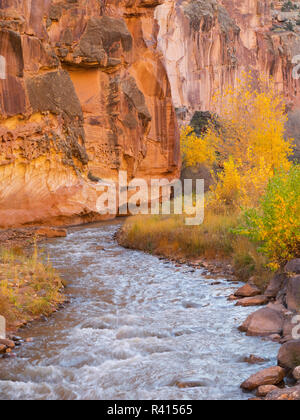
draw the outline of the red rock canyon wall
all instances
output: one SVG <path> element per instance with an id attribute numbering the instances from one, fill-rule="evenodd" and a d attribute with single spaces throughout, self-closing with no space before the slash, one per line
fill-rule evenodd
<path id="1" fill-rule="evenodd" d="M 171 84 L 174 103 L 181 113 L 181 117 L 189 118 L 195 110 L 212 110 L 212 98 L 217 90 L 221 91 L 229 85 L 234 86 L 243 71 L 253 70 L 258 73 L 263 73 L 274 78 L 279 92 L 284 93 L 290 109 L 300 107 L 300 82 L 292 77 L 294 64 L 292 62 L 293 57 L 300 54 L 300 26 L 296 24 L 299 10 L 286 13 L 279 13 L 285 1 L 257 0 L 166 0 L 156 11 L 156 15 L 160 28 L 158 36 L 160 49 L 162 53 Z M 291 18 L 292 27 L 287 25 Z M 300 7 L 300 2 L 295 1 L 294 3 Z"/>
<path id="2" fill-rule="evenodd" d="M 54 224 L 75 223 L 100 219 L 96 207 L 97 198 L 100 194 L 96 187 L 96 180 L 104 178 L 117 179 L 118 170 L 127 170 L 130 177 L 141 176 L 146 178 L 162 176 L 172 178 L 177 175 L 179 166 L 179 134 L 166 71 L 156 51 L 156 28 L 153 9 L 162 1 L 152 0 L 0 0 L 0 227 L 37 223 L 50 223 Z"/>
<path id="3" fill-rule="evenodd" d="M 180 118 L 186 119 L 196 110 L 210 110 L 215 91 L 234 84 L 242 71 L 252 69 L 257 72 L 264 72 L 274 78 L 279 91 L 285 94 L 290 110 L 290 131 L 300 133 L 300 108 L 299 81 L 292 77 L 293 57 L 300 54 L 299 27 L 296 22 L 299 11 L 281 12 L 282 2 L 265 0 L 26 0 L 0 0 L 0 227 L 39 223 L 64 224 L 97 220 L 101 218 L 96 209 L 98 179 L 117 179 L 119 170 L 127 170 L 130 177 L 175 177 L 180 170 L 179 132 L 174 106 L 179 109 Z"/>

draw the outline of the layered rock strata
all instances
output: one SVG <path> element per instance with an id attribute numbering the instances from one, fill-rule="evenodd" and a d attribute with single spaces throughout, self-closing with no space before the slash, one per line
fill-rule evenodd
<path id="1" fill-rule="evenodd" d="M 41 223 L 62 224 L 96 220 L 104 218 L 97 213 L 96 203 L 100 193 L 97 189 L 97 180 L 106 178 L 117 180 L 119 170 L 126 170 L 130 179 L 134 177 L 176 177 L 179 166 L 179 142 L 178 129 L 167 75 L 156 49 L 156 28 L 153 9 L 162 1 L 132 0 L 117 1 L 95 0 L 33 0 L 29 2 L 18 0 L 0 0 L 0 227 Z"/>

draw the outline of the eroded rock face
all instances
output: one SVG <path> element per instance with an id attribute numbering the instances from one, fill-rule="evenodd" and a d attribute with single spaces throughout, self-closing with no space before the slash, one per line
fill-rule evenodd
<path id="1" fill-rule="evenodd" d="M 167 75 L 156 49 L 156 28 L 153 10 L 163 1 L 153 0 L 100 0 L 78 1 L 60 0 L 34 0 L 28 3 L 21 0 L 0 0 L 0 227 L 6 227 L 30 223 L 49 223 L 56 224 L 97 220 L 104 217 L 97 214 L 96 201 L 100 194 L 94 181 L 99 178 L 108 178 L 116 180 L 119 170 L 127 170 L 130 178 L 135 176 L 175 178 L 180 165 L 178 129 Z"/>
<path id="2" fill-rule="evenodd" d="M 299 81 L 294 79 L 292 75 L 295 66 L 292 62 L 293 58 L 300 54 L 300 39 L 298 26 L 294 23 L 294 30 L 289 30 L 284 23 L 277 27 L 274 21 L 276 19 L 274 6 L 281 7 L 279 1 L 273 2 L 273 9 L 269 0 L 188 0 L 183 2 L 179 0 L 168 0 L 158 7 L 156 13 L 160 28 L 159 33 L 159 46 L 164 56 L 165 64 L 169 75 L 175 105 L 182 120 L 189 121 L 195 111 L 212 111 L 212 100 L 216 91 L 224 91 L 229 85 L 233 87 L 243 71 L 251 70 L 258 74 L 264 73 L 273 77 L 279 92 L 284 93 L 291 108 L 300 106 L 300 86 Z M 291 110 L 291 124 L 289 124 L 289 134 L 297 137 L 299 125 L 295 114 Z"/>
<path id="3" fill-rule="evenodd" d="M 20 0 L 0 0 L 0 226 L 6 227 L 29 223 L 75 223 L 100 219 L 95 204 L 99 195 L 94 180 L 105 178 L 116 180 L 119 170 L 127 170 L 129 177 L 164 177 L 173 178 L 178 175 L 180 165 L 178 128 L 173 102 L 181 119 L 186 121 L 197 110 L 210 111 L 214 92 L 235 84 L 242 71 L 252 69 L 258 73 L 264 72 L 273 77 L 279 91 L 286 95 L 290 108 L 289 135 L 299 140 L 299 81 L 292 78 L 293 67 L 292 58 L 300 54 L 299 35 L 297 31 L 283 30 L 275 26 L 269 0 L 111 0 L 34 0 L 27 2 Z M 284 26 L 285 16 L 276 16 L 278 25 Z"/>

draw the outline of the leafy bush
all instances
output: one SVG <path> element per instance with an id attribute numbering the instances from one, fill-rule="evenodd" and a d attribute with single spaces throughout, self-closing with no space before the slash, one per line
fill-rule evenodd
<path id="1" fill-rule="evenodd" d="M 293 151 L 292 139 L 286 139 L 285 132 L 285 125 L 287 121 L 286 107 L 282 96 L 278 95 L 274 82 L 261 77 L 257 79 L 249 72 L 239 81 L 235 87 L 229 87 L 225 92 L 217 94 L 215 98 L 215 115 L 218 111 L 219 117 L 216 125 L 215 117 L 201 135 L 197 135 L 191 127 L 184 127 L 182 131 L 181 142 L 184 163 L 188 166 L 195 166 L 203 163 L 209 165 L 211 169 L 218 169 L 213 172 L 215 180 L 209 199 L 210 207 L 218 212 L 227 208 L 231 211 L 244 207 L 249 207 L 258 203 L 270 179 L 278 169 L 288 170 L 291 164 L 289 158 Z"/>
<path id="2" fill-rule="evenodd" d="M 244 225 L 235 232 L 247 236 L 254 241 L 260 244 L 258 249 L 270 259 L 270 268 L 277 269 L 287 261 L 300 256 L 300 165 L 296 164 L 288 172 L 280 171 L 271 179 L 258 209 L 252 209 L 245 212 L 244 217 Z"/>
<path id="3" fill-rule="evenodd" d="M 185 165 L 189 167 L 196 166 L 197 164 L 206 163 L 212 164 L 215 160 L 215 151 L 206 138 L 201 136 L 197 136 L 193 128 L 188 126 L 182 128 L 181 133 L 181 149 Z"/>

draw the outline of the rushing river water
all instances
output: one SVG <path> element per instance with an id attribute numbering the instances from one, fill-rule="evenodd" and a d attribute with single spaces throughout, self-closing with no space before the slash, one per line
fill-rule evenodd
<path id="1" fill-rule="evenodd" d="M 201 274 L 201 269 L 194 272 L 187 266 L 179 267 L 138 251 L 122 249 L 112 238 L 118 227 L 117 223 L 93 225 L 70 229 L 67 238 L 53 240 L 44 245 L 54 265 L 69 283 L 67 291 L 72 302 L 46 322 L 39 322 L 22 331 L 22 337 L 34 336 L 34 342 L 21 347 L 14 359 L 0 360 L 0 399 L 214 399 L 248 399 L 248 395 L 242 393 L 239 387 L 242 381 L 260 369 L 276 363 L 277 344 L 245 336 L 236 329 L 253 309 L 236 307 L 225 299 L 237 287 L 222 278 L 217 286 Z M 251 354 L 271 359 L 262 366 L 248 365 L 241 360 Z M 177 386 L 179 382 L 192 382 L 194 386 L 182 389 Z"/>

